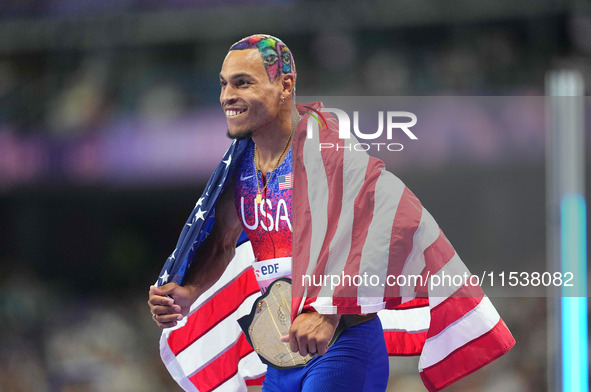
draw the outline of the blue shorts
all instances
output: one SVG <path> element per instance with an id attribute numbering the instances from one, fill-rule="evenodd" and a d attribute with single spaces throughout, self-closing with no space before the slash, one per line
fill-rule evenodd
<path id="1" fill-rule="evenodd" d="M 388 356 L 383 335 L 382 326 L 378 316 L 369 321 L 346 329 L 325 355 L 315 357 L 304 367 L 281 370 L 269 367 L 263 385 L 263 392 L 370 392 L 385 392 L 388 380 L 389 368 Z"/>

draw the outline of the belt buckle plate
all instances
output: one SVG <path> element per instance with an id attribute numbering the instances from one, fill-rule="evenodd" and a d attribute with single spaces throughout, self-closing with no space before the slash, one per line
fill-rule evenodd
<path id="1" fill-rule="evenodd" d="M 288 334 L 291 324 L 291 278 L 280 278 L 271 283 L 266 292 L 255 301 L 250 314 L 242 317 L 238 321 L 248 341 L 263 362 L 268 365 L 278 369 L 285 369 L 305 366 L 305 364 L 313 358 L 310 354 L 304 357 L 297 353 L 292 352 L 288 343 L 281 342 L 280 337 Z"/>

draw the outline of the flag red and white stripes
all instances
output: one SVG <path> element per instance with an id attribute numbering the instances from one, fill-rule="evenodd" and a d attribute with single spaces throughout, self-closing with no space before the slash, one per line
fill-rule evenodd
<path id="1" fill-rule="evenodd" d="M 383 162 L 349 146 L 357 144 L 354 137 L 346 141 L 338 137 L 338 125 L 334 117 L 327 115 L 328 128 L 319 132 L 314 121 L 304 122 L 294 137 L 294 182 L 292 206 L 294 218 L 293 249 L 293 289 L 292 318 L 301 311 L 314 310 L 323 313 L 353 314 L 379 312 L 390 353 L 396 355 L 420 354 L 419 370 L 424 383 L 431 392 L 439 390 L 504 354 L 514 345 L 513 337 L 480 287 L 450 284 L 434 288 L 429 284 L 435 275 L 469 276 L 469 272 L 433 218 L 416 197 L 397 177 L 386 171 Z M 375 276 L 374 283 L 361 285 L 348 283 L 343 278 L 333 291 L 329 285 L 315 286 L 304 282 L 303 275 L 317 277 L 341 275 L 350 276 Z M 390 276 L 406 277 L 421 276 L 423 281 L 416 284 L 395 285 L 385 280 Z M 307 126 L 315 137 L 309 138 L 302 128 Z M 393 325 L 391 314 L 396 314 L 400 326 Z M 317 104 L 313 109 L 320 110 L 322 105 Z"/>
<path id="2" fill-rule="evenodd" d="M 160 341 L 161 356 L 167 368 L 173 377 L 185 391 L 200 392 L 245 391 L 248 384 L 260 384 L 267 369 L 246 340 L 236 320 L 249 313 L 256 298 L 261 294 L 251 267 L 254 255 L 249 241 L 237 247 L 235 257 L 219 280 L 192 305 L 190 314 L 175 327 L 163 331 Z"/>

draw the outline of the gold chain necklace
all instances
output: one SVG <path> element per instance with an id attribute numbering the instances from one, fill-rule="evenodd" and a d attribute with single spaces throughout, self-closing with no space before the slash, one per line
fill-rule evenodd
<path id="1" fill-rule="evenodd" d="M 255 142 L 254 155 L 254 161 L 256 176 L 257 184 L 257 188 L 256 203 L 258 204 L 262 202 L 263 192 L 266 197 L 266 190 L 269 183 L 273 175 L 275 170 L 278 166 L 281 159 L 285 153 L 294 133 L 296 122 L 293 123 L 290 135 L 281 153 L 276 162 L 272 171 L 263 188 L 261 190 L 259 183 L 258 174 L 259 168 L 258 170 L 257 155 L 257 147 Z"/>

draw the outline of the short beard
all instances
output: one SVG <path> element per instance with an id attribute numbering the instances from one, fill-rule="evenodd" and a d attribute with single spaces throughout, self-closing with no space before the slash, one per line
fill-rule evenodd
<path id="1" fill-rule="evenodd" d="M 232 135 L 228 128 L 226 135 L 228 138 L 240 141 L 241 140 L 247 139 L 252 137 L 253 133 L 253 131 L 252 130 L 248 130 L 237 133 L 239 134 Z"/>

